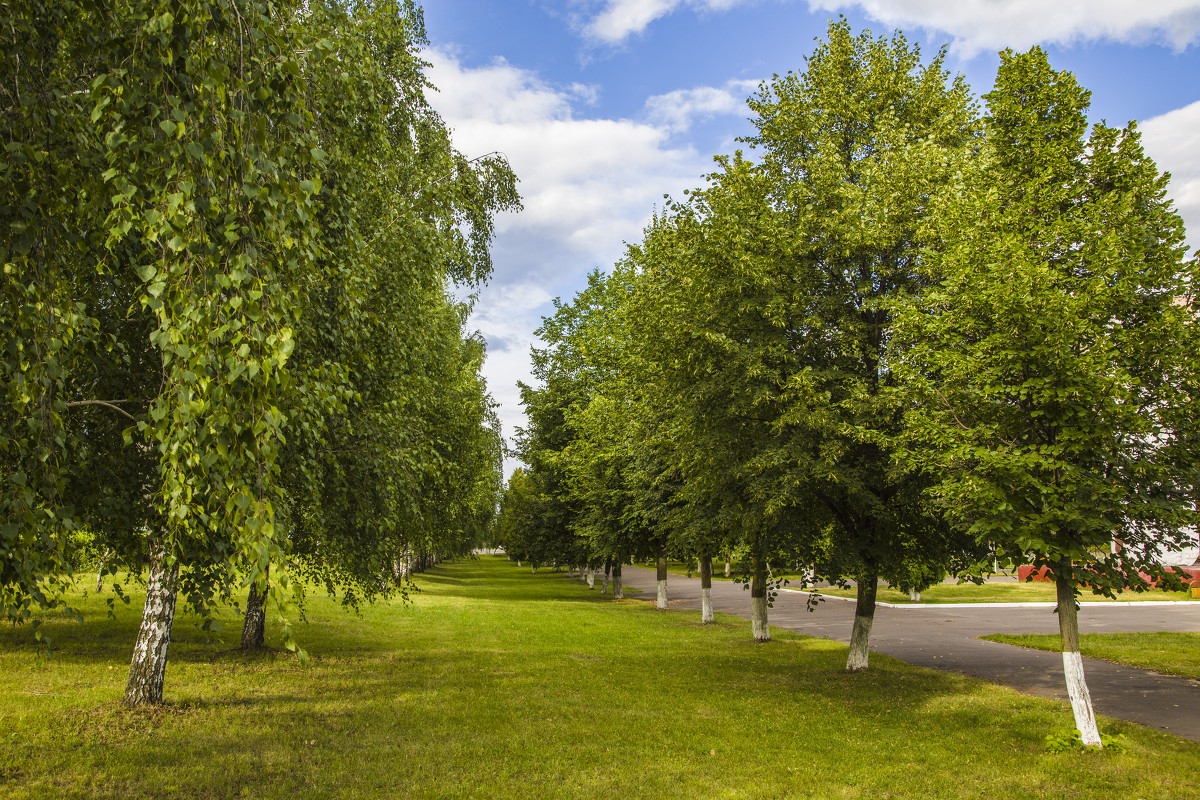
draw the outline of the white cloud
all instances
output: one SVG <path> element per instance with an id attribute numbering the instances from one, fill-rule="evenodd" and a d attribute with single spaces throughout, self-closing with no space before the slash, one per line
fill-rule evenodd
<path id="1" fill-rule="evenodd" d="M 1168 191 L 1187 227 L 1189 253 L 1200 247 L 1200 100 L 1189 105 L 1143 122 L 1139 126 L 1145 151 L 1154 159 L 1160 170 L 1170 172 L 1172 176 Z"/>
<path id="2" fill-rule="evenodd" d="M 809 0 L 809 8 L 831 11 L 857 7 L 870 17 L 893 27 L 919 26 L 927 30 L 948 33 L 953 38 L 952 51 L 966 59 L 984 51 L 993 51 L 1009 47 L 1022 51 L 1037 43 L 1069 44 L 1089 40 L 1108 40 L 1138 44 L 1161 43 L 1182 49 L 1200 40 L 1200 0 L 1146 0 L 1140 3 L 1124 0 L 960 0 Z"/>
<path id="3" fill-rule="evenodd" d="M 493 255 L 495 270 L 490 284 L 482 290 L 471 323 L 490 343 L 484 370 L 509 442 L 516 426 L 524 424 L 516 381 L 531 382 L 528 353 L 542 314 L 550 314 L 553 295 L 569 297 L 583 286 L 585 274 L 597 267 L 608 268 L 623 254 L 625 241 L 636 241 L 664 192 L 679 196 L 683 189 L 699 184 L 712 163 L 693 148 L 678 144 L 675 137 L 699 116 L 739 111 L 732 92 L 742 85 L 734 82 L 721 89 L 692 89 L 648 100 L 644 120 L 583 118 L 578 110 L 595 102 L 595 87 L 550 85 L 534 73 L 500 60 L 479 68 L 465 68 L 452 53 L 435 49 L 423 53 L 432 66 L 428 75 L 439 91 L 429 98 L 452 130 L 455 146 L 468 157 L 498 150 L 505 155 L 518 177 L 525 210 L 498 220 Z"/>
<path id="4" fill-rule="evenodd" d="M 732 80 L 723 87 L 703 87 L 675 90 L 665 94 L 650 97 L 646 102 L 647 113 L 651 120 L 672 131 L 687 130 L 695 119 L 727 114 L 735 114 L 747 112 L 746 98 L 757 89 L 759 82 L 752 80 Z"/>
<path id="5" fill-rule="evenodd" d="M 642 33 L 652 22 L 668 15 L 681 5 L 686 5 L 698 10 L 720 11 L 730 9 L 749 0 L 606 0 L 605 7 L 584 26 L 584 33 L 590 38 L 606 44 L 614 45 L 622 42 L 630 36 Z"/>
<path id="6" fill-rule="evenodd" d="M 866 15 L 891 27 L 917 27 L 951 36 L 953 52 L 966 59 L 985 51 L 994 51 L 1008 47 L 1023 51 L 1035 44 L 1068 44 L 1092 40 L 1107 40 L 1137 44 L 1160 43 L 1180 50 L 1200 41 L 1200 0 L 1053 0 L 841 0 L 808 0 L 809 10 L 833 12 L 856 8 Z M 727 10 L 754 0 L 604 0 L 603 6 L 580 26 L 587 39 L 614 46 L 645 31 L 651 24 L 685 6 L 696 12 Z"/>

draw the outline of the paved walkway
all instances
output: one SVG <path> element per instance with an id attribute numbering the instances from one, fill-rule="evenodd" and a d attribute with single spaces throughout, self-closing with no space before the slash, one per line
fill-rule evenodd
<path id="1" fill-rule="evenodd" d="M 870 649 L 909 663 L 971 675 L 1031 694 L 1067 702 L 1061 654 L 979 640 L 979 636 L 995 633 L 1058 633 L 1057 618 L 1051 607 L 983 607 L 930 604 L 924 606 L 877 608 Z M 1095 711 L 1200 741 L 1200 681 L 1169 676 L 1085 657 L 1085 673 Z M 1113 606 L 1080 605 L 1080 632 L 1200 632 L 1200 603 L 1135 602 Z M 813 613 L 806 610 L 807 594 L 783 591 L 769 611 L 772 626 L 849 643 L 855 603 L 836 600 L 823 601 Z M 730 581 L 713 581 L 714 609 L 748 619 L 750 607 L 749 591 Z M 700 610 L 700 579 L 671 574 L 668 578 L 668 597 L 672 608 Z M 656 571 L 627 565 L 623 570 L 624 584 L 641 590 L 653 602 L 655 595 Z"/>

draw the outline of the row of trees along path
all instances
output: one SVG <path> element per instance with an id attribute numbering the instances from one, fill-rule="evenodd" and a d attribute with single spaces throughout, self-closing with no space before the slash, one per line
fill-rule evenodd
<path id="1" fill-rule="evenodd" d="M 705 186 L 667 205 L 609 274 L 593 273 L 586 289 L 545 319 L 532 363 L 538 385 L 521 387 L 529 421 L 517 445 L 525 465 L 508 483 L 500 528 L 508 552 L 535 562 L 597 566 L 658 559 L 660 605 L 665 605 L 665 558 L 697 559 L 705 577 L 715 558 L 737 552 L 750 592 L 754 638 L 766 641 L 772 567 L 806 565 L 813 580 L 855 581 L 859 589 L 846 668 L 867 669 L 878 579 L 915 592 L 952 572 L 977 580 L 996 565 L 1047 567 L 1056 581 L 1064 670 L 1076 722 L 1086 745 L 1101 744 L 1078 653 L 1077 595 L 1180 586 L 1180 578 L 1160 564 L 1161 553 L 1194 542 L 1198 352 L 1192 300 L 1199 262 L 1185 257 L 1183 225 L 1165 197 L 1166 178 L 1142 151 L 1136 126 L 1087 128 L 1088 95 L 1071 74 L 1052 70 L 1043 51 L 1005 52 L 982 116 L 966 84 L 943 69 L 944 50 L 927 63 L 903 36 L 854 35 L 845 20 L 834 22 L 801 71 L 772 78 L 750 98 L 757 158 L 720 157 Z"/>
<path id="2" fill-rule="evenodd" d="M 479 371 L 484 344 L 463 330 L 468 307 L 449 295 L 450 283 L 475 286 L 489 276 L 493 215 L 518 206 L 514 174 L 497 154 L 470 159 L 453 148 L 447 128 L 427 103 L 422 14 L 412 2 L 188 0 L 172 3 L 33 0 L 7 6 L 0 50 L 0 134 L 7 152 L 0 187 L 0 387 L 0 607 L 18 623 L 61 604 L 75 568 L 90 557 L 101 558 L 101 576 L 149 571 L 145 608 L 124 698 L 129 705 L 160 702 L 177 597 L 209 620 L 216 605 L 248 591 L 243 644 L 261 646 L 267 606 L 277 610 L 287 647 L 296 648 L 285 614 L 302 583 L 324 585 L 351 605 L 400 590 L 406 570 L 472 546 L 491 522 L 501 481 L 499 427 Z"/>

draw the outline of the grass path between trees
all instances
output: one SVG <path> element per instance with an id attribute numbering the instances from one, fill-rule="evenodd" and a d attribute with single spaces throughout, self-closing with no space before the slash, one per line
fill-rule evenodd
<path id="1" fill-rule="evenodd" d="M 313 658 L 305 668 L 287 653 L 246 656 L 234 650 L 240 620 L 228 611 L 223 643 L 207 640 L 190 617 L 177 620 L 163 707 L 129 712 L 118 705 L 142 598 L 108 621 L 101 598 L 86 599 L 84 625 L 54 618 L 45 623 L 57 649 L 50 663 L 39 662 L 29 627 L 0 630 L 0 796 L 8 798 L 565 798 L 592 797 L 753 798 L 1200 798 L 1200 745 L 1122 721 L 1102 720 L 1102 731 L 1127 737 L 1127 752 L 1050 754 L 1043 736 L 1070 726 L 1070 712 L 1061 705 L 960 676 L 911 666 L 874 654 L 868 673 L 845 674 L 843 644 L 776 630 L 771 644 L 755 645 L 744 620 L 720 615 L 716 624 L 702 627 L 695 612 L 659 612 L 641 600 L 615 601 L 562 574 L 530 572 L 499 557 L 445 564 L 417 580 L 422 590 L 407 607 L 396 600 L 349 615 L 330 600 L 313 596 L 297 633 Z"/>
<path id="2" fill-rule="evenodd" d="M 1081 651 L 1084 656 L 1106 660 L 1125 665 L 1196 680 L 1200 680 L 1200 633 L 1176 632 L 1149 632 L 1145 633 L 1085 633 L 1080 636 Z M 1021 635 L 993 634 L 981 638 L 993 641 L 1047 651 L 1057 651 L 1062 647 L 1058 635 Z"/>

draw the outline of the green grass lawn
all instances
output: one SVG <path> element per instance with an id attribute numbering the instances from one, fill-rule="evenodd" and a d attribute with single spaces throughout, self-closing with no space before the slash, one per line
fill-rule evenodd
<path id="1" fill-rule="evenodd" d="M 227 613 L 224 643 L 207 640 L 187 616 L 176 622 L 163 707 L 129 712 L 118 706 L 142 598 L 107 621 L 101 598 L 86 598 L 84 624 L 48 619 L 57 650 L 49 664 L 39 662 L 29 627 L 0 629 L 0 797 L 9 798 L 733 798 L 1200 798 L 1200 745 L 1129 723 L 1102 719 L 1102 731 L 1127 736 L 1127 752 L 1051 754 L 1043 746 L 1044 735 L 1072 725 L 1064 706 L 958 675 L 912 667 L 875 654 L 866 673 L 846 674 L 844 645 L 778 630 L 766 646 L 752 643 L 747 621 L 719 615 L 715 625 L 701 626 L 696 612 L 659 612 L 642 600 L 614 601 L 559 573 L 531 574 L 500 557 L 446 564 L 417 579 L 422 588 L 412 604 L 384 603 L 355 616 L 315 596 L 297 633 L 313 658 L 305 668 L 288 654 L 245 656 L 233 649 L 240 621 Z"/>
<path id="2" fill-rule="evenodd" d="M 1050 582 L 999 582 L 980 585 L 970 584 L 939 584 L 922 592 L 921 604 L 1023 602 L 1056 602 L 1056 589 Z M 1139 593 L 1129 591 L 1117 596 L 1120 601 L 1172 601 L 1195 600 L 1188 592 L 1147 591 Z M 881 584 L 877 598 L 879 602 L 898 604 L 913 604 L 908 594 Z M 698 577 L 698 567 L 693 563 L 668 561 L 668 573 Z M 832 587 L 817 590 L 822 594 L 851 598 L 856 597 L 856 588 L 843 589 Z M 801 589 L 799 573 L 780 573 L 777 577 L 787 578 L 790 582 L 786 588 Z M 724 577 L 724 561 L 713 561 L 714 580 L 731 580 Z M 1110 598 L 1086 592 L 1080 598 L 1082 602 L 1106 601 Z M 642 566 L 655 568 L 653 562 Z"/>
<path id="3" fill-rule="evenodd" d="M 699 568 L 697 562 L 668 561 L 668 573 L 699 578 Z M 724 572 L 726 561 L 722 558 L 713 560 L 712 568 L 713 572 L 712 577 L 714 581 L 734 581 L 734 577 L 726 578 Z M 789 572 L 774 572 L 774 577 L 791 579 L 795 586 L 799 587 L 800 574 Z M 655 569 L 655 563 L 651 561 L 640 565 L 650 569 Z M 737 566 L 736 561 L 732 568 L 736 572 Z"/>
<path id="4" fill-rule="evenodd" d="M 1056 590 L 1054 584 L 1047 582 L 1017 582 L 1013 581 L 982 584 L 939 584 L 921 592 L 921 604 L 1022 602 L 1056 602 Z M 1193 600 L 1187 592 L 1167 592 L 1154 590 L 1143 592 L 1123 592 L 1116 598 L 1121 601 L 1136 601 Z M 907 593 L 881 585 L 878 590 L 877 601 L 898 604 L 913 604 Z M 856 589 L 820 588 L 819 593 L 843 597 L 856 597 Z M 1109 601 L 1109 598 L 1086 591 L 1080 595 L 1080 602 Z"/>
<path id="5" fill-rule="evenodd" d="M 1200 633 L 1174 632 L 1152 632 L 1148 633 L 1085 633 L 1080 636 L 1080 647 L 1083 655 L 1127 665 L 1200 680 Z M 1049 651 L 1060 651 L 1061 643 L 1058 635 L 1016 635 L 996 634 L 982 637 L 988 640 Z"/>

